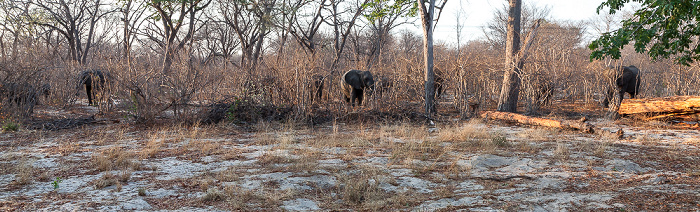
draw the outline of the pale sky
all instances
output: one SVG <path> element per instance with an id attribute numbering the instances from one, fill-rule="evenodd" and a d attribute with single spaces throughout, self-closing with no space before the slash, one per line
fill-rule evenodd
<path id="1" fill-rule="evenodd" d="M 435 41 L 441 40 L 450 43 L 456 43 L 456 15 L 460 8 L 460 3 L 464 12 L 463 16 L 464 25 L 462 41 L 473 40 L 483 37 L 483 33 L 481 29 L 487 22 L 493 18 L 494 11 L 498 10 L 507 4 L 507 0 L 448 0 L 445 11 L 443 12 L 437 27 L 435 29 Z M 588 20 L 596 16 L 596 8 L 605 0 L 523 0 L 523 6 L 533 3 L 538 7 L 550 7 L 551 11 L 550 15 L 552 20 L 567 20 L 571 21 Z M 419 25 L 420 21 L 418 19 L 415 26 L 405 27 L 422 33 L 422 30 Z"/>

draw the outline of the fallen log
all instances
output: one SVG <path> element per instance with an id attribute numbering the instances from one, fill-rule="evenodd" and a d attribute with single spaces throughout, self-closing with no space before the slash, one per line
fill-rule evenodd
<path id="1" fill-rule="evenodd" d="M 585 122 L 586 119 L 584 118 L 577 120 L 564 120 L 562 121 L 542 118 L 534 117 L 527 116 L 514 113 L 506 112 L 490 111 L 486 111 L 481 114 L 482 119 L 483 118 L 501 120 L 512 121 L 524 124 L 566 129 L 575 129 L 590 133 L 594 133 L 594 126 Z"/>
<path id="2" fill-rule="evenodd" d="M 675 96 L 673 97 L 666 97 L 642 99 L 624 99 L 621 104 L 618 111 L 619 114 L 624 115 L 646 113 L 671 114 L 682 114 L 684 115 L 696 113 L 700 113 L 700 96 Z"/>

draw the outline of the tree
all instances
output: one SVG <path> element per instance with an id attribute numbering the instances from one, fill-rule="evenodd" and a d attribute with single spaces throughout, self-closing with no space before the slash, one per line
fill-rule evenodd
<path id="1" fill-rule="evenodd" d="M 517 105 L 520 88 L 520 78 L 519 73 L 523 66 L 522 61 L 517 59 L 517 53 L 520 49 L 520 26 L 521 4 L 521 0 L 509 0 L 509 11 L 507 29 L 506 46 L 505 71 L 501 91 L 497 108 L 498 111 L 507 112 L 516 112 Z"/>
<path id="2" fill-rule="evenodd" d="M 157 42 L 160 47 L 163 48 L 163 57 L 162 74 L 169 74 L 176 53 L 181 49 L 192 39 L 195 32 L 196 15 L 210 4 L 212 0 L 150 0 L 149 5 L 157 11 L 156 21 L 157 20 L 161 21 L 162 32 L 158 32 L 162 35 L 162 40 L 151 35 L 151 39 Z M 183 38 L 179 38 L 178 34 L 185 23 L 188 24 L 187 34 Z M 187 18 L 188 22 L 185 22 L 185 18 Z"/>
<path id="3" fill-rule="evenodd" d="M 97 22 L 113 11 L 103 9 L 108 5 L 100 0 L 68 1 L 62 1 L 39 0 L 32 2 L 36 7 L 33 12 L 44 15 L 30 16 L 30 22 L 36 24 L 49 28 L 56 31 L 62 35 L 68 43 L 70 59 L 81 64 L 86 64 L 89 51 L 94 41 L 94 36 Z"/>
<path id="4" fill-rule="evenodd" d="M 675 57 L 675 61 L 680 64 L 689 65 L 700 58 L 700 45 L 696 44 L 700 37 L 700 13 L 696 12 L 700 5 L 700 1 L 692 1 L 688 0 L 680 1 L 648 0 L 606 0 L 596 9 L 599 14 L 605 7 L 609 7 L 609 13 L 614 14 L 622 9 L 625 4 L 632 2 L 639 2 L 642 6 L 635 11 L 633 17 L 623 20 L 621 29 L 606 33 L 594 41 L 588 46 L 593 51 L 590 56 L 591 59 L 601 59 L 609 56 L 618 60 L 621 56 L 621 49 L 632 42 L 636 52 L 648 54 L 653 60 Z"/>
<path id="5" fill-rule="evenodd" d="M 230 0 L 234 2 L 226 1 L 219 1 L 219 11 L 225 24 L 232 28 L 239 40 L 239 44 L 241 48 L 241 66 L 250 73 L 256 69 L 260 56 L 262 53 L 264 40 L 271 32 L 275 15 L 272 15 L 278 0 Z"/>
<path id="6" fill-rule="evenodd" d="M 435 78 L 433 57 L 433 32 L 437 19 L 435 16 L 435 7 L 439 8 L 440 10 L 437 16 L 439 18 L 441 12 L 442 12 L 447 0 L 443 0 L 440 6 L 436 6 L 436 0 L 417 0 L 417 6 L 420 15 L 424 33 L 424 52 L 425 74 L 425 112 L 430 120 L 432 114 L 436 113 L 434 98 L 435 94 L 435 86 L 434 88 Z"/>

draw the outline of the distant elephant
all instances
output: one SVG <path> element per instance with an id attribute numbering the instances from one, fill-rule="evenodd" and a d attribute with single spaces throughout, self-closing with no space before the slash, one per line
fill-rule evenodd
<path id="1" fill-rule="evenodd" d="M 376 91 L 376 95 L 382 96 L 393 87 L 394 83 L 392 79 L 386 76 L 379 76 L 375 86 Z"/>
<path id="2" fill-rule="evenodd" d="M 435 75 L 434 81 L 434 85 L 435 99 L 439 99 L 443 93 L 445 84 L 443 76 L 444 74 L 441 70 L 436 67 L 434 69 L 434 77 Z"/>
<path id="3" fill-rule="evenodd" d="M 0 97 L 2 100 L 2 106 L 9 105 L 13 106 L 17 109 L 14 111 L 19 111 L 22 116 L 25 117 L 31 116 L 33 113 L 33 109 L 37 102 L 37 91 L 35 87 L 28 83 L 2 83 L 0 89 Z"/>
<path id="4" fill-rule="evenodd" d="M 374 80 L 371 72 L 367 71 L 354 70 L 350 70 L 343 75 L 340 80 L 340 84 L 341 92 L 343 93 L 345 101 L 349 103 L 354 107 L 355 105 L 355 99 L 357 99 L 358 107 L 362 105 L 364 91 L 365 89 L 368 91 L 368 95 L 371 95 L 371 93 L 374 89 Z"/>
<path id="5" fill-rule="evenodd" d="M 312 76 L 311 81 L 312 79 L 311 86 L 309 89 L 312 103 L 315 99 L 317 101 L 321 99 L 322 97 L 323 90 L 325 78 L 324 76 L 319 74 L 316 74 Z"/>
<path id="6" fill-rule="evenodd" d="M 624 97 L 624 93 L 629 93 L 631 98 L 635 98 L 636 94 L 641 90 L 639 90 L 641 78 L 640 77 L 640 71 L 637 67 L 633 66 L 623 66 L 621 67 L 609 67 L 613 70 L 609 75 L 613 76 L 617 76 L 615 83 L 618 89 L 618 94 L 619 98 L 617 103 L 618 107 Z M 605 98 L 602 103 L 603 107 L 607 108 L 611 99 L 612 99 L 614 92 L 612 86 L 608 86 L 606 93 Z M 620 70 L 623 72 L 620 74 Z"/>
<path id="7" fill-rule="evenodd" d="M 89 105 L 95 105 L 97 102 L 94 101 L 96 96 L 96 92 L 105 92 L 106 89 L 105 86 L 108 86 L 110 79 L 109 81 L 110 76 L 107 72 L 100 70 L 94 69 L 82 71 L 78 78 L 78 83 L 76 87 L 77 93 L 76 91 L 76 96 L 78 95 L 81 88 L 84 84 L 88 100 Z"/>

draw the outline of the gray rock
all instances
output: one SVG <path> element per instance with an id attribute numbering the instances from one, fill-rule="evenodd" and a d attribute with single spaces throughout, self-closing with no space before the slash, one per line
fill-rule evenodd
<path id="1" fill-rule="evenodd" d="M 605 163 L 606 167 L 615 171 L 620 171 L 625 173 L 636 174 L 647 171 L 647 169 L 643 168 L 637 164 L 633 162 L 627 160 L 619 159 L 615 159 L 608 161 Z"/>
<path id="2" fill-rule="evenodd" d="M 313 211 L 320 210 L 320 209 L 314 200 L 304 199 L 300 198 L 300 199 L 291 200 L 283 202 L 283 206 L 281 206 L 283 209 L 291 211 Z"/>
<path id="3" fill-rule="evenodd" d="M 122 208 L 126 210 L 147 210 L 152 209 L 152 208 L 149 203 L 144 200 L 139 198 L 140 199 L 136 199 L 130 200 L 122 204 Z"/>

